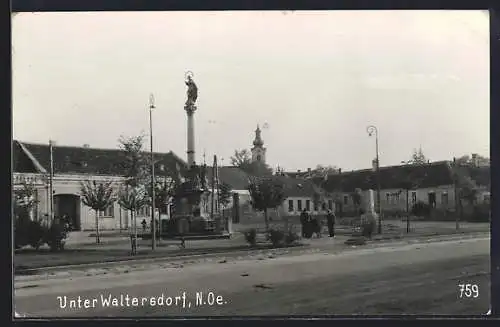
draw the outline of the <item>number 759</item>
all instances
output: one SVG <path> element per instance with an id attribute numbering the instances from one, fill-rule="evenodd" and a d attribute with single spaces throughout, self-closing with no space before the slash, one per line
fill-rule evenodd
<path id="1" fill-rule="evenodd" d="M 475 298 L 479 297 L 479 288 L 477 284 L 460 284 L 458 285 L 460 293 L 459 298 Z"/>

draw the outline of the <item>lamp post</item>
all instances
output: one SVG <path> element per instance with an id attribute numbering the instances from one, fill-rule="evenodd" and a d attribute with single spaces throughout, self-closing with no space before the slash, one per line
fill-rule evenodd
<path id="1" fill-rule="evenodd" d="M 155 107 L 153 94 L 151 94 L 149 100 L 149 105 L 150 127 L 150 137 L 151 171 L 151 216 L 152 220 L 151 224 L 152 236 L 152 250 L 156 250 L 156 230 L 155 207 L 155 176 L 153 148 L 153 137 L 152 112 Z"/>
<path id="2" fill-rule="evenodd" d="M 378 222 L 378 234 L 382 234 L 382 223 L 381 219 L 382 213 L 380 201 L 380 171 L 379 158 L 378 137 L 378 130 L 375 126 L 371 125 L 367 127 L 367 132 L 369 136 L 375 135 L 376 155 L 376 169 L 377 191 L 377 200 Z"/>

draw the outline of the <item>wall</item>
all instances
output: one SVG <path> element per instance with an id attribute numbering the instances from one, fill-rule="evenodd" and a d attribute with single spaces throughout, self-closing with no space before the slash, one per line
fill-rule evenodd
<path id="1" fill-rule="evenodd" d="M 430 191 L 436 193 L 436 208 L 450 210 L 455 210 L 455 190 L 453 185 L 444 185 L 430 188 L 422 188 L 414 190 L 410 190 L 408 194 L 409 200 L 409 209 L 411 209 L 414 203 L 412 193 L 415 192 L 416 196 L 416 202 L 423 202 L 427 204 L 429 203 L 428 195 Z M 382 189 L 380 193 L 380 201 L 382 210 L 386 212 L 397 211 L 402 211 L 406 212 L 407 207 L 406 202 L 406 190 L 398 189 Z M 344 213 L 354 211 L 354 204 L 350 193 L 344 193 L 341 195 L 342 207 Z M 444 192 L 448 194 L 448 200 L 446 204 L 442 201 Z M 344 201 L 344 196 L 347 196 L 347 205 Z M 375 189 L 374 194 L 375 202 L 376 200 L 376 191 Z M 395 196 L 399 192 L 399 197 Z M 389 194 L 389 199 L 388 201 L 387 194 Z"/>
<path id="2" fill-rule="evenodd" d="M 283 203 L 280 207 L 280 214 L 288 216 L 295 216 L 299 215 L 306 206 L 306 201 L 309 200 L 310 204 L 309 212 L 312 214 L 321 214 L 326 212 L 329 208 L 328 204 L 328 200 L 332 200 L 332 210 L 336 209 L 332 199 L 326 199 L 327 203 L 326 208 L 327 210 L 322 210 L 321 204 L 318 205 L 318 210 L 314 210 L 314 204 L 313 197 L 287 197 Z M 289 211 L 289 201 L 293 201 L 293 211 Z M 298 205 L 298 200 L 301 200 L 302 204 L 301 210 L 299 210 Z"/>
<path id="3" fill-rule="evenodd" d="M 54 175 L 53 182 L 53 188 L 54 196 L 61 194 L 70 194 L 80 196 L 81 183 L 90 179 L 100 181 L 113 181 L 117 191 L 123 178 L 114 176 L 96 176 L 65 174 Z M 49 190 L 46 184 L 46 177 L 42 174 L 34 174 L 14 173 L 14 188 L 20 187 L 23 180 L 34 183 L 37 190 L 38 203 L 35 210 L 36 211 L 35 218 L 39 220 L 47 219 L 50 210 L 49 195 Z M 128 225 L 129 214 L 120 208 L 118 204 L 114 202 L 113 209 L 113 217 L 99 217 L 99 225 L 100 229 L 105 230 L 119 229 L 120 225 L 120 210 L 122 213 L 122 227 Z M 79 200 L 80 224 L 82 230 L 95 230 L 95 212 L 90 208 L 85 205 Z"/>

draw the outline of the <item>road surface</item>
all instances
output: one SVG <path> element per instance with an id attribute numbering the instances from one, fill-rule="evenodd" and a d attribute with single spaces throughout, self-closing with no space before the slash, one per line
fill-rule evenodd
<path id="1" fill-rule="evenodd" d="M 296 256 L 269 258 L 262 260 L 241 260 L 194 264 L 180 267 L 138 271 L 113 275 L 106 275 L 15 283 L 15 308 L 17 312 L 33 317 L 109 317 L 225 315 L 303 315 L 350 314 L 484 314 L 488 311 L 490 294 L 489 237 L 429 243 L 411 244 L 370 249 L 362 249 L 340 253 L 325 252 Z M 460 299 L 460 284 L 478 285 L 478 297 L 465 291 Z"/>

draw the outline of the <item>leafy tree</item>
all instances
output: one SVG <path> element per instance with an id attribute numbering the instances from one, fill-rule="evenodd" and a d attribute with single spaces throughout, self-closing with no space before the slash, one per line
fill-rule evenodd
<path id="1" fill-rule="evenodd" d="M 123 184 L 120 188 L 118 195 L 118 202 L 121 207 L 131 212 L 131 219 L 134 223 L 134 228 L 136 229 L 135 213 L 149 203 L 149 197 L 146 190 L 144 186 L 136 186 L 136 187 L 125 184 Z"/>
<path id="2" fill-rule="evenodd" d="M 125 170 L 126 184 L 135 187 L 147 183 L 150 175 L 148 163 L 149 163 L 149 158 L 145 152 L 144 148 L 145 136 L 146 135 L 142 134 L 138 136 L 129 136 L 131 137 L 120 136 L 119 141 L 119 148 L 123 151 L 124 157 L 122 161 L 122 167 Z"/>
<path id="3" fill-rule="evenodd" d="M 285 198 L 284 187 L 284 183 L 274 176 L 268 177 L 256 177 L 252 178 L 248 186 L 249 193 L 252 199 L 252 205 L 255 210 L 264 212 L 266 231 L 269 231 L 268 209 L 274 209 L 281 205 Z"/>
<path id="4" fill-rule="evenodd" d="M 116 201 L 112 184 L 110 181 L 98 183 L 94 180 L 95 181 L 87 181 L 81 183 L 81 189 L 82 201 L 85 205 L 89 207 L 95 211 L 96 237 L 96 243 L 99 244 L 100 242 L 99 227 L 99 212 L 106 210 L 110 206 Z"/>
<path id="5" fill-rule="evenodd" d="M 135 186 L 127 185 L 125 182 L 120 188 L 118 195 L 118 202 L 120 206 L 126 210 L 130 211 L 135 237 L 135 241 L 137 241 L 137 227 L 136 212 L 142 208 L 149 203 L 150 199 L 144 186 Z M 132 254 L 136 254 L 136 244 L 132 243 Z"/>
<path id="6" fill-rule="evenodd" d="M 224 208 L 230 203 L 232 195 L 232 188 L 229 184 L 222 182 L 223 183 L 219 183 L 219 202 L 223 207 Z"/>
<path id="7" fill-rule="evenodd" d="M 38 201 L 35 200 L 36 188 L 33 183 L 23 182 L 21 188 L 14 190 L 13 197 L 14 211 L 14 215 L 17 217 L 23 216 L 29 218 L 30 213 Z"/>
<path id="8" fill-rule="evenodd" d="M 313 172 L 313 175 L 318 176 L 330 175 L 334 175 L 339 174 L 339 168 L 335 166 L 331 165 L 325 166 L 321 165 L 317 165 Z"/>
<path id="9" fill-rule="evenodd" d="M 414 148 L 413 153 L 410 160 L 405 163 L 409 164 L 418 165 L 427 164 L 429 160 L 428 159 L 424 154 L 421 148 L 417 149 L 419 150 L 415 149 Z"/>
<path id="10" fill-rule="evenodd" d="M 230 157 L 230 161 L 233 166 L 236 166 L 241 168 L 245 166 L 250 165 L 252 161 L 251 153 L 247 149 L 243 149 L 241 150 L 235 150 L 234 155 Z"/>
<path id="11" fill-rule="evenodd" d="M 152 195 L 151 178 L 151 158 L 150 153 L 145 152 L 144 148 L 145 136 L 141 135 L 138 136 L 126 137 L 122 136 L 119 140 L 119 146 L 125 156 L 122 165 L 126 172 L 126 180 L 125 184 L 133 187 L 144 186 L 149 199 L 149 204 L 151 204 Z M 179 164 L 172 162 L 171 164 L 163 165 L 163 169 L 155 171 L 154 189 L 155 193 L 155 208 L 160 210 L 160 212 L 165 211 L 175 193 L 178 186 L 182 182 L 183 177 L 186 173 Z"/>
<path id="12" fill-rule="evenodd" d="M 490 159 L 486 157 L 478 155 L 477 154 L 475 160 L 469 155 L 463 155 L 463 156 L 456 158 L 455 159 L 455 163 L 458 165 L 467 166 L 471 166 L 477 163 L 477 164 L 482 165 L 489 165 L 490 161 Z"/>
<path id="13" fill-rule="evenodd" d="M 240 150 L 235 150 L 234 156 L 230 157 L 230 161 L 232 165 L 238 167 L 245 172 L 250 175 L 255 176 L 264 176 L 273 174 L 272 168 L 270 168 L 267 164 L 260 162 L 256 161 L 252 161 L 251 154 L 248 150 L 244 149 Z"/>
<path id="14" fill-rule="evenodd" d="M 466 163 L 458 164 L 456 159 L 455 162 L 452 166 L 452 176 L 454 181 L 457 194 L 456 193 L 457 204 L 460 212 L 460 216 L 464 215 L 463 214 L 463 204 L 474 204 L 477 198 L 479 192 L 479 188 L 477 184 L 471 177 L 468 168 L 470 165 Z"/>

